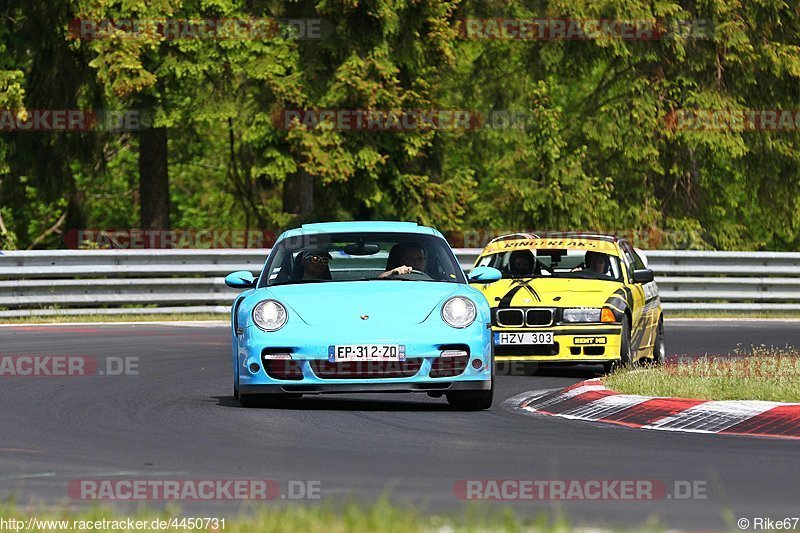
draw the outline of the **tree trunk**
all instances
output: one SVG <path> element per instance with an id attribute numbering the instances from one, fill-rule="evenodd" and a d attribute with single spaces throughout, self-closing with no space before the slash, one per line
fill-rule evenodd
<path id="1" fill-rule="evenodd" d="M 314 207 L 314 197 L 313 193 L 314 185 L 314 177 L 304 171 L 300 170 L 284 182 L 283 195 L 283 211 L 287 213 L 298 214 L 308 214 L 312 212 Z"/>
<path id="2" fill-rule="evenodd" d="M 157 128 L 145 128 L 140 133 L 139 160 L 139 181 L 141 229 L 153 229 L 166 230 L 170 228 L 169 213 L 170 202 L 169 195 L 168 161 L 167 144 L 167 129 L 163 127 Z"/>

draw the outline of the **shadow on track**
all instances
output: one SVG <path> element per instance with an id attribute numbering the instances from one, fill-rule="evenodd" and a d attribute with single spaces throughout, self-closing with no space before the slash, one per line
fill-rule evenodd
<path id="1" fill-rule="evenodd" d="M 431 412 L 453 411 L 458 412 L 459 410 L 449 406 L 443 398 L 435 402 L 423 402 L 373 399 L 341 398 L 327 395 L 323 397 L 308 396 L 296 399 L 283 399 L 266 404 L 262 407 L 250 408 L 242 407 L 233 396 L 215 396 L 219 406 L 244 409 L 301 410 L 340 411 L 380 411 Z"/>
<path id="2" fill-rule="evenodd" d="M 496 367 L 496 376 L 558 377 L 588 379 L 595 378 L 603 375 L 603 369 L 601 365 L 568 365 L 563 366 L 541 365 L 534 363 L 498 363 Z"/>

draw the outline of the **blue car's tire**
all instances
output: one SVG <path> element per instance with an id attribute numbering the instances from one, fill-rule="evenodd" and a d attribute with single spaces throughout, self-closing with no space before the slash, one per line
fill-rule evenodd
<path id="1" fill-rule="evenodd" d="M 475 411 L 488 409 L 492 407 L 495 382 L 495 362 L 492 360 L 491 383 L 489 391 L 456 391 L 446 394 L 448 404 L 457 409 L 465 411 Z"/>
<path id="2" fill-rule="evenodd" d="M 472 411 L 485 410 L 491 408 L 493 401 L 494 382 L 490 391 L 459 391 L 446 394 L 448 403 L 454 408 L 465 411 Z"/>

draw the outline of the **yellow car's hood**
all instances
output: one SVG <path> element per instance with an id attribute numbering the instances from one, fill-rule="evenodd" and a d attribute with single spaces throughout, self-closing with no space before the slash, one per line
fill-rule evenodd
<path id="1" fill-rule="evenodd" d="M 581 279 L 549 278 L 503 279 L 491 284 L 472 284 L 483 293 L 492 307 L 496 307 L 504 300 L 504 306 L 525 307 L 602 307 L 608 298 L 623 285 L 619 282 Z"/>

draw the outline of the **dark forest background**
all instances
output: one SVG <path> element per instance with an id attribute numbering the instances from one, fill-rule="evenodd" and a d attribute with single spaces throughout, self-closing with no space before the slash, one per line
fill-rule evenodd
<path id="1" fill-rule="evenodd" d="M 800 110 L 800 5 L 779 0 L 543 0 L 539 1 L 335 0 L 3 0 L 0 4 L 0 108 L 17 114 L 44 109 L 144 110 L 150 118 L 139 131 L 0 132 L 0 249 L 64 247 L 64 233 L 79 228 L 117 228 L 279 230 L 307 221 L 367 219 L 415 220 L 451 233 L 475 230 L 552 229 L 638 231 L 651 247 L 800 250 L 800 127 L 789 131 L 694 131 L 671 127 L 669 117 L 682 110 Z M 282 129 L 272 119 L 282 109 L 435 109 L 504 110 L 527 117 L 524 128 L 387 132 L 338 131 L 329 127 Z M 496 17 L 645 20 L 703 22 L 704 32 L 680 32 L 657 39 L 520 40 L 464 39 L 459 20 Z M 289 26 L 264 39 L 166 39 L 156 34 L 133 37 L 120 30 L 87 40 L 70 33 L 71 21 L 131 19 L 253 18 L 322 19 L 326 29 L 321 39 L 301 39 Z"/>

